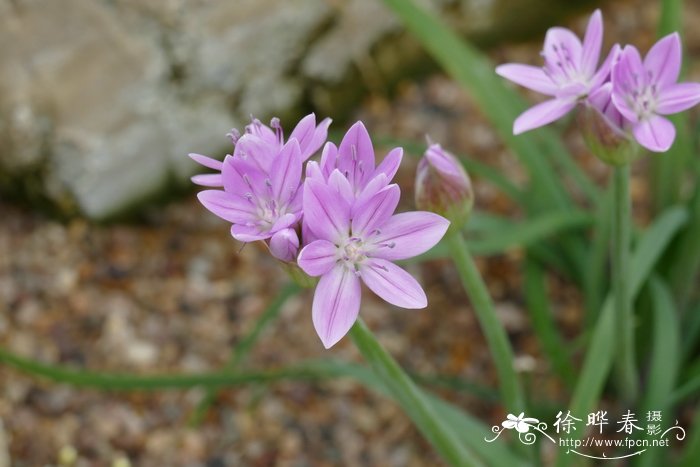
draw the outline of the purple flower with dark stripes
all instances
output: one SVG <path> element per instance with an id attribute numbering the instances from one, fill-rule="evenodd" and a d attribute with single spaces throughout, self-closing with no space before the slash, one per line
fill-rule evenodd
<path id="1" fill-rule="evenodd" d="M 496 68 L 497 74 L 527 88 L 552 97 L 552 98 L 527 110 L 515 120 L 513 130 L 516 135 L 548 124 L 566 115 L 607 80 L 612 62 L 620 47 L 615 45 L 602 65 L 598 69 L 603 37 L 603 24 L 601 11 L 596 9 L 590 20 L 582 43 L 576 35 L 568 29 L 559 27 L 550 28 L 546 35 L 542 54 L 545 64 L 542 68 L 521 64 L 505 64 Z"/>
<path id="2" fill-rule="evenodd" d="M 682 57 L 680 36 L 675 32 L 659 40 L 649 51 L 643 61 L 637 49 L 633 46 L 626 46 L 621 53 L 618 62 L 613 66 L 612 77 L 612 101 L 615 107 L 628 122 L 632 133 L 639 144 L 653 152 L 665 152 L 672 146 L 676 132 L 673 123 L 663 116 L 684 111 L 700 103 L 700 83 L 687 82 L 677 83 L 681 68 Z"/>
<path id="3" fill-rule="evenodd" d="M 316 239 L 302 249 L 298 257 L 298 265 L 310 276 L 321 276 L 313 300 L 312 315 L 314 326 L 325 347 L 330 348 L 346 334 L 354 323 L 359 313 L 361 296 L 361 282 L 387 302 L 403 308 L 423 308 L 428 304 L 424 291 L 413 277 L 392 262 L 418 255 L 434 246 L 444 235 L 450 222 L 437 214 L 426 212 L 410 212 L 393 215 L 401 195 L 397 184 L 386 185 L 368 195 L 365 190 L 373 190 L 371 183 L 355 197 L 352 183 L 340 169 L 336 167 L 327 179 L 309 178 L 305 181 L 303 203 L 304 221 Z"/>

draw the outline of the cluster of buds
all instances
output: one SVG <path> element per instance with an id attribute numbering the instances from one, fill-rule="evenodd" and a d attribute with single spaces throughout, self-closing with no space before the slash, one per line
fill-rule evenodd
<path id="1" fill-rule="evenodd" d="M 318 126 L 313 113 L 301 120 L 286 141 L 277 118 L 267 126 L 254 119 L 242 135 L 234 129 L 229 135 L 235 148 L 222 162 L 200 154 L 189 154 L 195 161 L 216 172 L 193 177 L 194 183 L 209 188 L 197 194 L 201 203 L 214 214 L 231 223 L 231 236 L 242 242 L 263 241 L 272 255 L 283 262 L 294 279 L 305 285 L 312 285 L 319 277 L 313 301 L 312 315 L 314 326 L 325 347 L 330 348 L 349 331 L 359 314 L 362 283 L 385 301 L 402 308 L 424 308 L 428 303 L 422 288 L 410 274 L 394 263 L 423 253 L 439 242 L 452 222 L 461 227 L 468 217 L 473 197 L 468 176 L 458 161 L 438 145 L 431 144 L 419 166 L 416 190 L 418 206 L 427 210 L 394 214 L 400 198 L 400 189 L 392 180 L 402 160 L 404 150 L 394 147 L 377 166 L 371 138 L 363 124 L 358 122 L 349 129 L 338 146 L 326 141 L 330 119 L 325 119 Z M 322 147 L 320 161 L 306 161 Z"/>
<path id="2" fill-rule="evenodd" d="M 542 68 L 520 64 L 508 64 L 497 67 L 496 72 L 507 79 L 553 98 L 526 111 L 514 122 L 514 133 L 518 134 L 550 123 L 562 117 L 579 105 L 585 108 L 582 120 L 587 140 L 597 154 L 606 162 L 617 165 L 628 163 L 638 151 L 631 145 L 632 141 L 653 152 L 666 152 L 672 145 L 676 135 L 675 126 L 665 117 L 686 110 L 700 103 L 700 83 L 678 83 L 682 60 L 680 35 L 673 33 L 661 38 L 649 51 L 643 60 L 635 46 L 614 45 L 602 64 L 598 67 L 603 39 L 602 14 L 598 9 L 590 19 L 583 42 L 570 30 L 558 27 L 552 28 L 547 32 L 542 53 L 545 64 Z"/>

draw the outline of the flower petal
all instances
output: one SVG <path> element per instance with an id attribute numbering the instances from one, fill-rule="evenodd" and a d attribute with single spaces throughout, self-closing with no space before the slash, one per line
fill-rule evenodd
<path id="1" fill-rule="evenodd" d="M 617 61 L 622 49 L 619 44 L 615 44 L 611 49 L 606 58 L 601 66 L 591 79 L 589 92 L 593 92 L 610 80 L 609 79 L 613 65 Z"/>
<path id="2" fill-rule="evenodd" d="M 384 188 L 362 203 L 356 203 L 352 209 L 352 235 L 356 237 L 364 238 L 373 230 L 386 223 L 392 215 L 398 204 L 400 197 L 400 189 L 395 183 Z"/>
<path id="3" fill-rule="evenodd" d="M 335 241 L 347 235 L 350 227 L 350 205 L 347 200 L 334 189 L 315 179 L 307 179 L 304 184 L 303 203 L 304 221 L 318 238 Z"/>
<path id="4" fill-rule="evenodd" d="M 191 181 L 196 184 L 201 186 L 210 187 L 223 187 L 223 182 L 221 174 L 200 174 L 191 177 Z"/>
<path id="5" fill-rule="evenodd" d="M 346 177 L 336 168 L 331 174 L 328 180 L 328 185 L 333 188 L 345 199 L 352 204 L 352 200 L 354 200 L 354 196 L 353 189 Z"/>
<path id="6" fill-rule="evenodd" d="M 545 37 L 543 54 L 548 63 L 555 64 L 561 61 L 561 54 L 567 54 L 570 61 L 577 65 L 581 63 L 582 53 L 582 45 L 579 39 L 571 30 L 560 27 L 552 27 L 547 32 Z"/>
<path id="7" fill-rule="evenodd" d="M 573 100 L 551 99 L 528 109 L 515 120 L 513 130 L 515 135 L 546 125 L 564 116 L 575 107 L 577 101 Z"/>
<path id="8" fill-rule="evenodd" d="M 360 274 L 367 287 L 384 300 L 392 304 L 403 308 L 416 309 L 427 307 L 427 298 L 422 288 L 414 278 L 406 271 L 389 261 L 378 258 L 373 258 L 363 262 L 360 266 Z"/>
<path id="9" fill-rule="evenodd" d="M 685 83 L 673 84 L 665 88 L 660 92 L 659 99 L 656 110 L 659 114 L 668 115 L 684 111 L 700 103 L 700 83 L 687 82 Z"/>
<path id="10" fill-rule="evenodd" d="M 191 153 L 187 155 L 196 162 L 205 167 L 215 170 L 221 170 L 223 163 L 220 161 L 207 156 L 195 153 Z"/>
<path id="11" fill-rule="evenodd" d="M 501 76 L 515 83 L 543 94 L 553 96 L 557 91 L 558 87 L 546 74 L 542 68 L 528 65 L 514 63 L 501 65 L 496 68 L 496 73 Z"/>
<path id="12" fill-rule="evenodd" d="M 661 87 L 671 84 L 676 83 L 680 74 L 682 59 L 681 42 L 679 34 L 675 32 L 664 37 L 655 43 L 647 54 L 644 60 L 644 68 L 651 73 L 651 82 L 656 83 Z"/>
<path id="13" fill-rule="evenodd" d="M 272 163 L 279 151 L 281 146 L 279 143 L 271 144 L 263 139 L 252 134 L 245 134 L 237 140 L 233 156 L 247 156 L 263 173 L 269 173 Z"/>
<path id="14" fill-rule="evenodd" d="M 290 139 L 284 146 L 275 159 L 272 165 L 270 174 L 273 197 L 278 201 L 284 204 L 291 199 L 299 187 L 302 171 L 302 162 L 301 153 L 298 141 L 294 139 Z"/>
<path id="15" fill-rule="evenodd" d="M 356 320 L 359 313 L 361 294 L 360 282 L 355 273 L 343 265 L 338 265 L 322 276 L 316 288 L 312 308 L 312 317 L 315 329 L 324 346 L 328 349 L 340 340 L 350 329 Z"/>
<path id="16" fill-rule="evenodd" d="M 633 133 L 639 144 L 653 152 L 665 152 L 670 148 L 674 141 L 676 132 L 673 123 L 666 118 L 656 115 L 654 115 L 647 119 L 640 121 L 633 126 Z"/>
<path id="17" fill-rule="evenodd" d="M 377 257 L 389 260 L 399 260 L 414 257 L 427 251 L 440 241 L 450 224 L 448 220 L 434 213 L 422 211 L 414 211 L 394 215 L 380 227 L 381 233 L 371 239 L 376 247 L 372 254 Z"/>
<path id="18" fill-rule="evenodd" d="M 331 142 L 325 143 L 322 153 L 320 163 L 320 168 L 324 176 L 328 178 L 334 169 L 338 168 L 338 158 L 337 160 L 338 148 Z"/>
<path id="19" fill-rule="evenodd" d="M 237 240 L 246 243 L 266 239 L 270 237 L 270 232 L 261 232 L 259 226 L 251 226 L 240 224 L 232 224 L 230 231 L 232 236 Z"/>
<path id="20" fill-rule="evenodd" d="M 316 240 L 304 247 L 299 254 L 297 261 L 300 268 L 310 276 L 319 276 L 327 273 L 334 267 L 338 259 L 337 255 L 338 251 L 338 247 L 329 241 L 323 240 Z"/>
<path id="21" fill-rule="evenodd" d="M 603 35 L 603 24 L 601 10 L 597 9 L 590 18 L 584 38 L 581 61 L 581 70 L 585 76 L 592 76 L 595 72 L 600 57 Z"/>
<path id="22" fill-rule="evenodd" d="M 642 64 L 641 57 L 638 50 L 633 46 L 626 46 L 620 53 L 617 62 L 612 66 L 611 80 L 613 84 L 612 101 L 615 106 L 625 118 L 633 122 L 637 122 L 639 118 L 630 104 L 636 99 L 635 94 L 640 92 L 645 85 L 646 79 L 646 73 Z"/>
<path id="23" fill-rule="evenodd" d="M 245 223 L 255 219 L 255 210 L 253 205 L 247 200 L 236 195 L 230 194 L 220 190 L 205 190 L 196 195 L 204 207 L 217 216 L 229 222 L 236 223 Z"/>
<path id="24" fill-rule="evenodd" d="M 332 120 L 329 118 L 324 119 L 317 127 L 316 125 L 315 114 L 311 113 L 301 120 L 291 134 L 289 139 L 298 139 L 301 151 L 302 158 L 303 162 L 313 155 L 323 145 L 327 138 L 327 131 Z"/>
<path id="25" fill-rule="evenodd" d="M 350 128 L 343 138 L 338 149 L 338 167 L 343 174 L 347 177 L 353 187 L 362 187 L 374 172 L 375 162 L 375 158 L 374 151 L 370 137 L 363 123 L 359 120 Z"/>
<path id="26" fill-rule="evenodd" d="M 377 167 L 373 175 L 373 178 L 382 173 L 386 175 L 388 181 L 390 181 L 395 175 L 399 168 L 403 155 L 403 148 L 399 147 L 393 149 L 387 154 L 383 160 Z"/>

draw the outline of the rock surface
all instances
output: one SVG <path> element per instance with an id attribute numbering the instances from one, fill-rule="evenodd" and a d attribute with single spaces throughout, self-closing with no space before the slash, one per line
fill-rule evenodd
<path id="1" fill-rule="evenodd" d="M 418 45 L 401 36 L 399 24 L 378 0 L 240 0 L 235 2 L 217 0 L 0 0 L 0 119 L 0 191 L 57 208 L 63 214 L 79 213 L 92 218 L 106 218 L 165 188 L 169 182 L 184 182 L 194 167 L 185 155 L 192 151 L 220 154 L 227 142 L 223 136 L 231 127 L 242 126 L 250 113 L 263 117 L 274 114 L 295 115 L 301 107 L 312 107 L 320 113 L 342 115 L 354 107 L 362 89 L 383 86 L 422 59 Z M 460 31 L 485 39 L 504 28 L 514 33 L 513 21 L 526 3 L 530 11 L 560 12 L 544 6 L 557 4 L 556 0 L 424 0 L 428 4 L 443 11 Z"/>

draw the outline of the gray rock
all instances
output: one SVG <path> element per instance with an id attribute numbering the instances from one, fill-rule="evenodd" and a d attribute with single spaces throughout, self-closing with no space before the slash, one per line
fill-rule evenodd
<path id="1" fill-rule="evenodd" d="M 323 114 L 342 114 L 355 103 L 362 89 L 395 76 L 422 57 L 416 43 L 410 47 L 396 46 L 400 25 L 378 0 L 100 0 L 0 0 L 0 119 L 0 190 L 48 203 L 65 214 L 78 213 L 97 219 L 113 215 L 164 189 L 172 180 L 183 184 L 195 169 L 185 154 L 195 152 L 220 155 L 226 147 L 225 133 L 232 127 L 242 127 L 251 113 L 263 117 L 275 114 L 295 115 L 300 105 L 311 105 Z M 483 34 L 498 27 L 491 13 L 519 0 L 424 1 L 432 6 L 483 18 L 468 33 Z M 527 0 L 539 4 L 556 0 Z"/>

